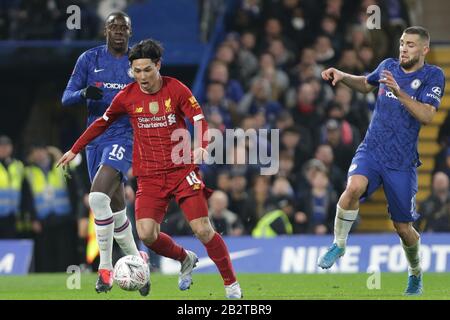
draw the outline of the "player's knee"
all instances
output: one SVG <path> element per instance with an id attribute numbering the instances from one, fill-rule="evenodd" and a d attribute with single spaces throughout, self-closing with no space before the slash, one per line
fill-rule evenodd
<path id="1" fill-rule="evenodd" d="M 210 240 L 211 240 L 215 233 L 215 231 L 212 226 L 208 217 L 203 217 L 190 221 L 190 225 L 195 235 L 202 243 L 206 243 Z"/>
<path id="2" fill-rule="evenodd" d="M 147 246 L 151 246 L 157 239 L 158 238 L 158 234 L 156 233 L 147 233 L 143 234 L 139 233 L 139 237 L 142 242 Z"/>
<path id="3" fill-rule="evenodd" d="M 194 230 L 193 231 L 195 235 L 201 242 L 205 243 L 212 239 L 212 238 L 214 235 L 215 231 L 209 226 L 201 226 L 203 227 L 199 227 Z"/>
<path id="4" fill-rule="evenodd" d="M 365 191 L 365 187 L 361 184 L 357 183 L 349 183 L 346 188 L 346 192 L 351 198 L 355 199 L 359 199 L 364 192 Z"/>
<path id="5" fill-rule="evenodd" d="M 157 239 L 159 235 L 158 231 L 156 229 L 152 228 L 146 228 L 141 226 L 140 228 L 138 225 L 137 229 L 139 238 L 146 246 L 151 246 Z"/>
<path id="6" fill-rule="evenodd" d="M 100 192 L 91 192 L 89 195 L 89 203 L 90 207 L 93 211 L 96 219 L 100 219 L 103 217 L 107 218 L 108 212 L 111 212 L 110 205 L 111 200 L 108 195 L 105 194 Z"/>
<path id="7" fill-rule="evenodd" d="M 394 223 L 394 226 L 398 235 L 403 239 L 408 237 L 410 234 L 412 230 L 410 225 L 406 223 Z"/>

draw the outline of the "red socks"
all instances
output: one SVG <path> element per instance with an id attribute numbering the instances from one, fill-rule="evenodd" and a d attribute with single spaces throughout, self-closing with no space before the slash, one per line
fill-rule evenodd
<path id="1" fill-rule="evenodd" d="M 216 232 L 214 236 L 207 244 L 204 245 L 210 258 L 216 265 L 224 281 L 225 286 L 236 282 L 236 278 L 227 247 L 221 236 Z M 186 251 L 182 247 L 175 243 L 171 237 L 164 233 L 160 232 L 157 239 L 149 248 L 158 254 L 178 261 L 183 262 L 187 255 Z"/>
<path id="2" fill-rule="evenodd" d="M 158 237 L 156 241 L 152 245 L 148 247 L 152 250 L 157 254 L 182 262 L 183 262 L 187 255 L 186 251 L 180 246 L 176 243 L 173 240 L 170 236 L 164 233 L 160 232 Z"/>
<path id="3" fill-rule="evenodd" d="M 204 245 L 206 248 L 208 255 L 213 261 L 216 265 L 224 281 L 224 285 L 229 285 L 236 282 L 236 278 L 231 261 L 227 247 L 221 236 L 216 232 L 214 236 L 210 241 Z"/>

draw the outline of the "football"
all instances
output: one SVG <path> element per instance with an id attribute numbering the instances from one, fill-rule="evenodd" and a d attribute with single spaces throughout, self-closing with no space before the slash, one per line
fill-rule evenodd
<path id="1" fill-rule="evenodd" d="M 128 255 L 121 258 L 116 262 L 113 273 L 114 280 L 121 289 L 128 291 L 135 291 L 140 289 L 149 281 L 150 273 L 148 264 L 139 256 Z"/>

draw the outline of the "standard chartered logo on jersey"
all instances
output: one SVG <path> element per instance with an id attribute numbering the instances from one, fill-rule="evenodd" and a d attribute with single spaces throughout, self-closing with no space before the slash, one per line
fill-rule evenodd
<path id="1" fill-rule="evenodd" d="M 173 164 L 191 164 L 193 160 L 190 155 L 191 151 L 200 147 L 200 141 L 205 141 L 209 142 L 208 149 L 208 155 L 203 159 L 194 159 L 194 163 L 238 165 L 253 165 L 259 168 L 261 175 L 273 175 L 278 173 L 279 169 L 279 129 L 250 129 L 244 130 L 240 128 L 220 130 L 215 128 L 209 128 L 200 139 L 200 133 L 203 132 L 200 121 L 196 121 L 194 127 L 194 138 L 192 139 L 190 132 L 185 129 L 178 129 L 174 130 L 171 136 L 171 140 L 176 143 L 172 149 L 171 156 Z M 192 149 L 191 141 L 195 141 Z"/>

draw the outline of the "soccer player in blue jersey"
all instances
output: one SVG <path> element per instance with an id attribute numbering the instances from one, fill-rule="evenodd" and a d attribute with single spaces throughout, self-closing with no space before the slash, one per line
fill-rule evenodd
<path id="1" fill-rule="evenodd" d="M 349 169 L 347 187 L 338 201 L 334 231 L 335 238 L 333 244 L 324 255 L 319 258 L 318 265 L 322 268 L 330 268 L 338 258 L 344 255 L 348 234 L 359 210 L 359 201 L 369 197 L 382 183 L 388 203 L 388 211 L 401 241 L 409 266 L 408 284 L 405 293 L 407 295 L 419 295 L 423 292 L 422 273 L 419 256 L 420 237 L 417 231 L 413 228 L 412 223 L 417 217 L 415 202 L 415 196 L 418 188 L 416 169 L 420 164 L 417 148 L 418 136 L 421 124 L 429 124 L 437 110 L 444 91 L 445 81 L 443 72 L 439 67 L 425 63 L 425 57 L 429 51 L 430 36 L 427 30 L 421 27 L 416 26 L 405 29 L 400 39 L 400 50 L 398 59 L 389 58 L 381 62 L 375 71 L 366 76 L 357 76 L 348 74 L 334 68 L 330 68 L 322 72 L 323 79 L 329 81 L 334 85 L 340 82 L 362 93 L 367 93 L 378 87 L 378 95 L 372 119 L 364 139 L 358 148 Z"/>
<path id="2" fill-rule="evenodd" d="M 112 287 L 112 247 L 114 238 L 126 255 L 140 255 L 148 261 L 147 253 L 139 252 L 134 241 L 131 225 L 126 214 L 126 206 L 124 192 L 124 183 L 131 165 L 133 132 L 127 115 L 112 124 L 106 132 L 88 145 L 86 149 L 89 175 L 92 183 L 89 199 L 89 203 L 95 217 L 96 234 L 100 252 L 99 277 L 96 284 L 96 292 L 108 292 Z M 93 48 L 85 52 L 80 56 L 62 97 L 62 106 L 68 106 L 86 103 L 88 110 L 87 126 L 103 115 L 117 93 L 134 80 L 130 75 L 130 68 L 127 53 L 129 49 L 128 44 L 131 33 L 131 21 L 128 15 L 122 12 L 111 13 L 106 19 L 104 32 L 106 37 L 106 45 Z M 139 292 L 144 296 L 148 295 L 150 288 L 150 282 Z"/>

